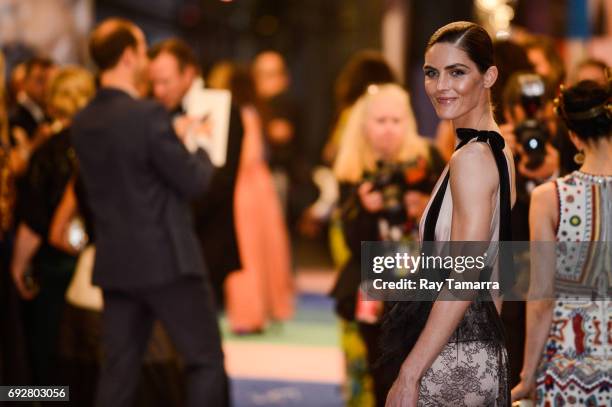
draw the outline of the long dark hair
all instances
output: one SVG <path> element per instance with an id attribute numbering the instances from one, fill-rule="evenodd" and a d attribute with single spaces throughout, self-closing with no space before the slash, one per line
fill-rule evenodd
<path id="1" fill-rule="evenodd" d="M 339 74 L 335 84 L 335 94 L 336 104 L 339 111 L 353 104 L 359 97 L 363 95 L 367 88 L 371 84 L 377 84 L 396 83 L 397 79 L 384 57 L 380 52 L 371 50 L 362 50 L 353 55 Z"/>

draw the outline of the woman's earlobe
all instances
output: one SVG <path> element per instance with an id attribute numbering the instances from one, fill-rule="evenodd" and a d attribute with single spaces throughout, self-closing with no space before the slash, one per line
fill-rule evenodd
<path id="1" fill-rule="evenodd" d="M 497 79 L 498 75 L 498 70 L 496 66 L 492 66 L 487 69 L 487 70 L 484 75 L 484 84 L 485 88 L 490 88 L 493 86 Z"/>
<path id="2" fill-rule="evenodd" d="M 579 152 L 580 151 L 584 150 L 584 142 L 578 138 L 574 131 L 570 130 L 569 129 L 568 133 L 570 140 Z"/>

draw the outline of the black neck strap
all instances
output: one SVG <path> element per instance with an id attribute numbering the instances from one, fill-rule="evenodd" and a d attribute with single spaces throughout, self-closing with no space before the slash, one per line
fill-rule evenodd
<path id="1" fill-rule="evenodd" d="M 505 143 L 503 137 L 498 133 L 494 131 L 479 130 L 463 128 L 456 129 L 460 142 L 455 149 L 458 150 L 468 143 L 472 139 L 476 138 L 478 142 L 485 142 L 490 146 L 498 169 L 500 180 L 500 218 L 499 241 L 511 241 L 511 212 L 510 179 L 505 156 L 503 150 Z M 437 222 L 442 204 L 448 184 L 450 175 L 450 167 L 431 204 L 425 220 L 424 228 L 423 241 L 430 242 L 435 241 L 435 231 Z"/>

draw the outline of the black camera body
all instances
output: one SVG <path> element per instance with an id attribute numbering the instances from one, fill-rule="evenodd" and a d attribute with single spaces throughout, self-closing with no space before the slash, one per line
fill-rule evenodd
<path id="1" fill-rule="evenodd" d="M 403 196 L 407 189 L 407 185 L 404 174 L 405 166 L 398 163 L 391 163 L 380 160 L 376 162 L 376 170 L 366 175 L 366 180 L 372 182 L 374 191 L 381 191 L 383 198 L 383 217 L 392 225 L 400 225 L 405 223 L 407 219 L 406 211 Z"/>
<path id="2" fill-rule="evenodd" d="M 524 153 L 527 157 L 526 168 L 533 170 L 537 168 L 543 164 L 546 154 L 546 145 L 551 139 L 549 130 L 545 124 L 535 119 L 528 119 L 519 124 L 515 129 L 515 133 L 518 143 L 522 146 Z"/>
<path id="3" fill-rule="evenodd" d="M 527 157 L 526 168 L 533 170 L 539 167 L 544 161 L 546 154 L 546 144 L 552 139 L 546 123 L 537 119 L 537 114 L 544 105 L 545 84 L 542 78 L 536 74 L 521 74 L 518 79 L 521 91 L 521 104 L 527 118 L 515 127 L 515 134 L 518 143 L 522 146 L 524 153 Z"/>

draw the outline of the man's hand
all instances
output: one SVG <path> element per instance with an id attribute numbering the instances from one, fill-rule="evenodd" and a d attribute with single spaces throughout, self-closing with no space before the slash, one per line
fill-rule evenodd
<path id="1" fill-rule="evenodd" d="M 211 138 L 213 127 L 212 119 L 206 117 L 202 118 L 183 115 L 174 119 L 173 125 L 178 138 L 185 144 L 190 151 L 195 150 L 200 141 L 207 142 Z"/>
<path id="2" fill-rule="evenodd" d="M 189 129 L 194 119 L 186 115 L 182 115 L 175 118 L 173 122 L 173 126 L 176 134 L 181 141 L 184 142 L 187 135 Z"/>
<path id="3" fill-rule="evenodd" d="M 198 119 L 193 122 L 189 130 L 190 134 L 192 134 L 196 139 L 201 138 L 208 140 L 212 137 L 213 128 L 214 128 L 213 122 L 211 118 L 206 117 L 204 118 Z"/>
<path id="4" fill-rule="evenodd" d="M 543 163 L 537 168 L 532 170 L 527 168 L 526 165 L 528 161 L 528 157 L 524 152 L 522 146 L 518 146 L 520 158 L 517 168 L 519 172 L 526 178 L 534 180 L 545 180 L 555 175 L 558 170 L 560 165 L 559 158 L 559 153 L 549 142 L 545 146 L 545 155 Z"/>

